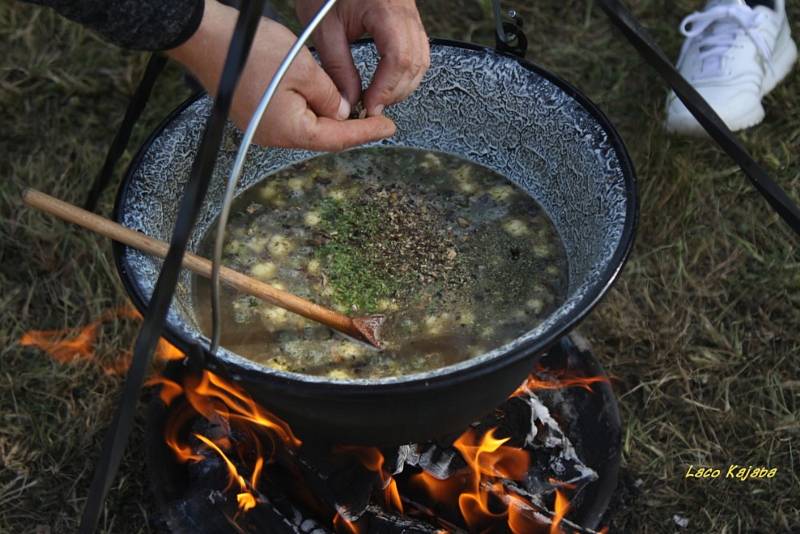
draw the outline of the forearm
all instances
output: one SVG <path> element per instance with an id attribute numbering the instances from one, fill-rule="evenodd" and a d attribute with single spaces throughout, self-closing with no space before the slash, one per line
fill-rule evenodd
<path id="1" fill-rule="evenodd" d="M 63 16 L 81 24 L 98 33 L 109 41 L 124 48 L 140 50 L 161 50 L 173 48 L 181 44 L 194 34 L 203 16 L 204 0 L 22 0 L 32 3 L 50 7 Z"/>
<path id="2" fill-rule="evenodd" d="M 205 7 L 202 18 L 194 33 L 185 40 L 178 46 L 165 51 L 167 56 L 183 65 L 211 94 L 215 94 L 216 86 L 222 71 L 229 43 L 234 30 L 238 12 L 234 9 L 214 0 L 205 0 Z M 236 91 L 242 91 L 240 86 Z M 262 25 L 268 21 L 264 20 Z"/>

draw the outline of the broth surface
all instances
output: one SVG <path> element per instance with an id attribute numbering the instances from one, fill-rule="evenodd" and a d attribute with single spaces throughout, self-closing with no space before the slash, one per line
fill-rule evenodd
<path id="1" fill-rule="evenodd" d="M 563 301 L 567 286 L 567 265 L 563 247 L 551 222 L 533 199 L 493 171 L 448 154 L 410 149 L 376 147 L 320 156 L 275 173 L 237 198 L 231 212 L 224 252 L 224 265 L 349 315 L 386 314 L 382 337 L 386 349 L 381 353 L 301 317 L 223 286 L 223 346 L 239 354 L 276 369 L 334 378 L 379 378 L 428 371 L 477 356 L 508 342 L 534 327 Z M 210 282 L 198 276 L 194 280 L 197 316 L 204 331 L 211 332 Z M 216 226 L 203 238 L 200 253 L 211 258 Z"/>

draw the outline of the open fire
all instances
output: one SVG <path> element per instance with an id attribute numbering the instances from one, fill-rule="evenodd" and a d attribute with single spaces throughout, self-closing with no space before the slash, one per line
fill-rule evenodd
<path id="1" fill-rule="evenodd" d="M 260 406 L 232 382 L 207 370 L 152 377 L 148 384 L 158 387 L 158 396 L 164 408 L 163 438 L 173 461 L 187 471 L 189 479 L 207 504 L 220 510 L 230 532 L 260 531 L 259 525 L 281 521 L 286 532 L 341 533 L 365 534 L 371 532 L 510 532 L 514 534 L 577 532 L 594 532 L 567 520 L 571 499 L 597 478 L 597 474 L 580 460 L 572 444 L 537 393 L 568 388 L 582 388 L 591 392 L 595 384 L 609 381 L 605 376 L 580 376 L 569 371 L 540 369 L 529 377 L 496 413 L 473 425 L 455 439 L 437 443 L 404 445 L 393 449 L 303 443 L 286 423 Z M 115 318 L 137 319 L 139 314 L 129 308 L 108 311 L 91 324 L 74 331 L 34 331 L 26 333 L 19 343 L 40 348 L 62 363 L 93 359 L 95 344 L 103 323 Z M 165 361 L 183 359 L 181 351 L 162 340 L 157 355 Z M 105 373 L 120 374 L 126 370 L 130 355 L 123 354 L 119 359 L 103 366 Z"/>
<path id="2" fill-rule="evenodd" d="M 106 375 L 120 375 L 125 373 L 130 363 L 132 354 L 130 350 L 125 350 L 119 353 L 108 362 L 101 362 L 96 357 L 95 347 L 102 328 L 104 324 L 118 319 L 141 320 L 141 316 L 135 308 L 128 306 L 106 310 L 99 318 L 80 328 L 61 330 L 32 330 L 25 333 L 19 340 L 19 344 L 23 346 L 32 346 L 47 352 L 53 359 L 61 363 L 67 363 L 79 361 L 88 361 L 100 366 Z M 160 360 L 167 361 L 184 359 L 184 354 L 165 340 L 161 339 L 156 350 L 156 357 Z"/>

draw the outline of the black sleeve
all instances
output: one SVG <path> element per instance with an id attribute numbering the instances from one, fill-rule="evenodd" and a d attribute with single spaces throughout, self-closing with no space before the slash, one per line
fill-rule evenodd
<path id="1" fill-rule="evenodd" d="M 24 0 L 32 3 L 51 7 L 60 14 L 95 31 L 114 44 L 129 49 L 154 51 L 174 48 L 189 38 L 199 26 L 203 14 L 204 0 Z"/>

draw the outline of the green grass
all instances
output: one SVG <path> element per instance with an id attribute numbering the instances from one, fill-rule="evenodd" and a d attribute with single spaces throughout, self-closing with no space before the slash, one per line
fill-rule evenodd
<path id="1" fill-rule="evenodd" d="M 800 528 L 800 380 L 800 242 L 767 206 L 729 159 L 710 142 L 667 136 L 661 129 L 665 88 L 590 1 L 537 1 L 527 8 L 510 1 L 522 14 L 530 44 L 528 57 L 577 85 L 609 115 L 624 137 L 637 168 L 642 205 L 639 233 L 633 255 L 616 287 L 582 327 L 607 369 L 615 376 L 624 424 L 624 467 L 612 520 L 612 532 L 797 532 Z M 79 326 L 126 300 L 110 260 L 109 244 L 20 206 L 19 191 L 29 185 L 79 204 L 85 195 L 145 63 L 146 55 L 120 51 L 45 10 L 6 1 L 0 5 L 0 41 L 4 43 L 0 67 L 0 216 L 3 220 L 0 247 L 0 480 L 0 532 L 73 532 L 120 383 L 91 362 L 61 366 L 39 351 L 15 344 L 25 330 Z M 766 122 L 740 136 L 744 143 L 796 200 L 800 197 L 800 77 L 796 71 L 766 99 Z M 141 431 L 136 431 L 101 524 L 104 532 L 145 532 L 154 506 L 142 475 Z M 435 2 L 420 2 L 430 34 L 490 44 L 491 28 L 484 0 Z M 641 0 L 628 2 L 672 58 L 681 45 L 676 26 L 700 1 Z M 689 481 L 682 479 L 688 464 L 724 465 L 731 463 L 777 466 L 779 475 L 772 481 Z M 178 69 L 172 68 L 159 83 L 132 146 L 186 95 Z M 134 329 L 128 322 L 107 325 L 97 347 L 102 358 L 110 359 L 130 345 Z M 800 5 L 788 2 L 795 35 L 800 35 Z M 683 531 L 672 521 L 675 513 L 690 519 Z M 108 212 L 113 194 L 108 192 L 102 208 Z"/>

